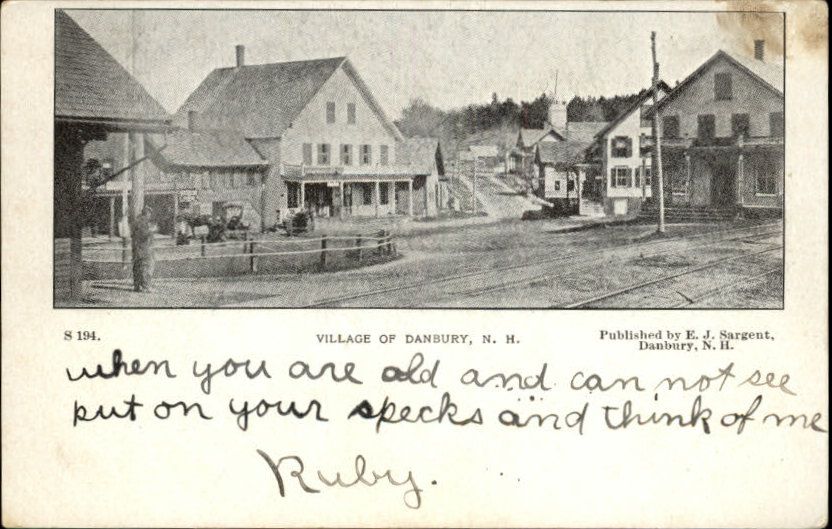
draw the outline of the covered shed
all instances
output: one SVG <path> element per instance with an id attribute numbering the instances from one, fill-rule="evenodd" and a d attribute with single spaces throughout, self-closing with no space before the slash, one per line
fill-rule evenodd
<path id="1" fill-rule="evenodd" d="M 128 132 L 136 141 L 131 143 L 141 145 L 132 151 L 135 158 L 142 159 L 143 133 L 164 131 L 167 126 L 169 118 L 166 112 L 126 70 L 63 10 L 55 10 L 55 96 L 54 119 L 54 223 L 55 253 L 54 288 L 55 302 L 77 300 L 82 297 L 82 230 L 88 210 L 89 199 L 96 188 L 83 180 L 84 148 L 88 141 L 106 139 L 109 134 L 116 132 Z"/>

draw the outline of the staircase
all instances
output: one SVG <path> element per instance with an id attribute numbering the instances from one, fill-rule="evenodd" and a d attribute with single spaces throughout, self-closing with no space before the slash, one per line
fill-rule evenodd
<path id="1" fill-rule="evenodd" d="M 698 206 L 680 205 L 671 205 L 665 207 L 665 222 L 718 222 L 731 220 L 736 217 L 737 213 L 736 208 L 731 207 Z M 639 212 L 638 219 L 644 220 L 655 221 L 658 215 L 658 206 L 654 203 L 646 203 Z"/>

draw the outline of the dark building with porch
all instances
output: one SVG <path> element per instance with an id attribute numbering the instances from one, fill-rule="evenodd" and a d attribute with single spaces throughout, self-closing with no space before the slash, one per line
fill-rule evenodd
<path id="1" fill-rule="evenodd" d="M 764 41 L 755 41 L 755 59 L 744 58 L 720 51 L 715 54 L 657 104 L 662 126 L 662 164 L 664 176 L 665 205 L 669 208 L 707 208 L 727 214 L 746 212 L 782 214 L 784 183 L 784 72 L 782 66 L 765 60 Z M 653 197 L 658 196 L 657 179 L 653 179 Z"/>
<path id="2" fill-rule="evenodd" d="M 85 146 L 92 141 L 103 141 L 114 134 L 130 135 L 130 145 L 143 144 L 143 133 L 165 131 L 169 118 L 167 113 L 123 67 L 61 9 L 55 11 L 55 95 L 54 118 L 54 233 L 55 243 L 54 294 L 56 304 L 82 297 L 82 230 L 94 216 L 93 200 L 98 187 L 85 181 Z"/>

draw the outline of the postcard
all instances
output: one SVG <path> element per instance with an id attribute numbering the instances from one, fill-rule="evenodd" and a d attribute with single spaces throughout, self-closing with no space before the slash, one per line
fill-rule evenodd
<path id="1" fill-rule="evenodd" d="M 3 525 L 11 527 L 820 527 L 828 524 L 828 9 L 822 2 L 87 2 L 8 2 L 2 8 L 2 371 Z"/>

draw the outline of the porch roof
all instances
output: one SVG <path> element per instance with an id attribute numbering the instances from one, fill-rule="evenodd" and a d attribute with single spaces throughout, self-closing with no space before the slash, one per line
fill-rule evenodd
<path id="1" fill-rule="evenodd" d="M 405 181 L 412 180 L 416 175 L 412 167 L 403 165 L 391 165 L 387 166 L 314 166 L 307 167 L 295 166 L 284 166 L 282 175 L 285 180 L 297 182 L 326 182 L 330 181 L 351 182 L 398 181 Z"/>

